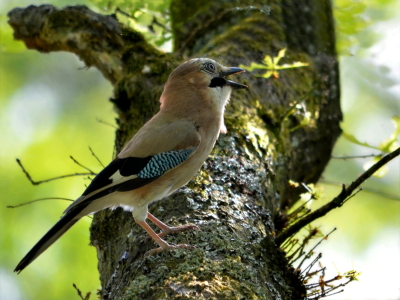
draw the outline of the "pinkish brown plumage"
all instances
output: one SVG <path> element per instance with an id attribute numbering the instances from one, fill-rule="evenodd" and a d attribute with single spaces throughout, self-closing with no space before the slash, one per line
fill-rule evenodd
<path id="1" fill-rule="evenodd" d="M 166 83 L 160 99 L 160 111 L 139 130 L 114 160 L 95 177 L 83 194 L 66 209 L 63 216 L 44 236 L 17 265 L 15 271 L 19 273 L 82 217 L 107 208 L 121 207 L 131 212 L 136 222 L 147 231 L 160 248 L 148 251 L 148 255 L 175 248 L 188 248 L 188 245 L 170 245 L 161 238 L 167 234 L 189 229 L 198 229 L 197 225 L 188 225 L 172 228 L 164 224 L 148 212 L 148 205 L 169 195 L 189 181 L 201 167 L 211 151 L 221 131 L 225 130 L 223 119 L 224 108 L 228 101 L 232 89 L 246 88 L 246 86 L 227 80 L 226 76 L 244 71 L 243 69 L 225 67 L 211 59 L 199 58 L 185 62 L 174 70 Z M 163 231 L 158 236 L 146 222 L 146 217 Z"/>

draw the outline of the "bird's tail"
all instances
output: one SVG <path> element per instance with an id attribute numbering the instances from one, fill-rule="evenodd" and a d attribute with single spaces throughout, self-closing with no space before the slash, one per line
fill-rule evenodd
<path id="1" fill-rule="evenodd" d="M 37 243 L 25 256 L 19 263 L 16 267 L 14 271 L 19 273 L 38 257 L 42 253 L 58 239 L 72 226 L 79 220 L 79 218 L 75 218 L 77 214 L 72 212 L 65 215 L 45 234 Z"/>

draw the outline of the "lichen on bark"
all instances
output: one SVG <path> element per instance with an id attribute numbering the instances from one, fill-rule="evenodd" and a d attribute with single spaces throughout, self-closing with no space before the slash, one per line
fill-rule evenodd
<path id="1" fill-rule="evenodd" d="M 114 15 L 104 16 L 81 6 L 58 9 L 49 5 L 15 9 L 9 13 L 10 24 L 14 29 L 16 38 L 24 41 L 28 48 L 44 51 L 69 51 L 76 54 L 89 66 L 98 68 L 114 87 L 114 95 L 110 98 L 118 114 L 115 148 L 118 152 L 130 138 L 158 109 L 158 100 L 169 73 L 182 62 L 192 57 L 207 56 L 230 66 L 249 65 L 252 61 L 259 62 L 267 55 L 274 56 L 283 48 L 288 49 L 282 62 L 302 61 L 310 63 L 310 67 L 282 71 L 279 78 L 258 78 L 249 73 L 240 75 L 239 81 L 249 86 L 248 90 L 234 91 L 226 110 L 227 135 L 221 135 L 213 152 L 199 173 L 188 185 L 166 199 L 152 205 L 149 210 L 162 220 L 171 225 L 190 223 L 198 225 L 202 231 L 187 232 L 166 238 L 169 242 L 196 245 L 197 249 L 172 251 L 149 258 L 142 257 L 154 245 L 134 222 L 130 214 L 119 209 L 112 211 L 101 211 L 95 215 L 91 228 L 91 242 L 97 249 L 103 299 L 303 299 L 306 292 L 297 275 L 288 264 L 284 254 L 274 242 L 274 237 L 283 227 L 282 213 L 297 201 L 302 188 L 289 184 L 289 180 L 308 183 L 316 182 L 329 159 L 333 145 L 340 132 L 339 84 L 332 16 L 330 1 L 280 0 L 213 0 L 194 1 L 172 0 L 170 10 L 175 50 L 171 53 L 164 53 L 150 45 L 140 33 L 119 23 Z"/>

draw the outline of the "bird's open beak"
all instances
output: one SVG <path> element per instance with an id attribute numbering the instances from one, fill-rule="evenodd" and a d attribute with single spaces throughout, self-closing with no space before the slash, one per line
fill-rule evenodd
<path id="1" fill-rule="evenodd" d="M 225 70 L 220 72 L 220 76 L 223 78 L 224 78 L 229 75 L 245 72 L 245 70 L 241 68 L 234 67 L 230 67 Z M 228 80 L 226 80 L 226 85 L 228 85 L 232 87 L 234 89 L 240 89 L 247 88 L 247 86 Z"/>
<path id="2" fill-rule="evenodd" d="M 229 67 L 231 68 L 226 68 L 228 69 L 220 72 L 220 76 L 223 77 L 234 74 L 245 72 L 245 70 L 241 68 L 233 67 Z"/>

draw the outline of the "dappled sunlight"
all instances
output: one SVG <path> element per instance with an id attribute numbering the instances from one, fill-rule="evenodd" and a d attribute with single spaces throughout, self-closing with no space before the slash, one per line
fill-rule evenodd
<path id="1" fill-rule="evenodd" d="M 1 143 L 3 147 L 0 152 L 1 160 L 0 176 L 7 179 L 1 182 L 0 228 L 6 229 L 0 234 L 1 254 L 1 290 L 1 300 L 18 299 L 73 299 L 76 295 L 76 291 L 72 286 L 73 282 L 83 291 L 91 291 L 94 295 L 99 285 L 95 247 L 89 246 L 89 227 L 92 219 L 84 218 L 39 260 L 17 277 L 13 270 L 17 262 L 25 253 L 60 217 L 69 202 L 60 200 L 47 200 L 8 210 L 5 205 L 14 205 L 45 197 L 61 197 L 75 199 L 84 191 L 85 187 L 90 181 L 83 176 L 61 179 L 34 186 L 28 180 L 14 159 L 19 158 L 33 179 L 37 181 L 63 175 L 87 171 L 75 163 L 69 156 L 73 156 L 79 163 L 97 172 L 103 169 L 89 150 L 89 146 L 105 165 L 112 159 L 115 128 L 100 122 L 102 121 L 113 125 L 115 116 L 109 99 L 112 95 L 111 85 L 95 70 L 81 70 L 83 63 L 71 54 L 54 53 L 47 55 L 26 51 L 18 54 L 7 54 L 7 60 L 0 60 L 3 77 L 7 73 L 7 85 L 2 83 L 0 104 Z M 5 283 L 10 289 L 2 289 Z M 9 278 L 15 281 L 13 285 L 9 282 Z"/>
<path id="2" fill-rule="evenodd" d="M 8 151 L 14 150 L 13 143 L 18 144 L 20 148 L 25 147 L 34 142 L 39 141 L 48 137 L 54 129 L 60 112 L 60 105 L 56 98 L 55 93 L 49 87 L 37 82 L 33 82 L 19 90 L 10 98 L 8 107 L 5 110 L 4 115 L 7 117 L 3 119 L 3 128 L 7 128 L 8 147 L 3 150 Z"/>
<path id="3" fill-rule="evenodd" d="M 1 129 L 0 170 L 1 183 L 0 233 L 0 300 L 61 299 L 78 299 L 73 283 L 85 294 L 90 291 L 94 300 L 100 286 L 95 247 L 89 246 L 89 227 L 92 219 L 85 217 L 30 267 L 18 276 L 12 270 L 26 252 L 59 218 L 70 202 L 58 200 L 47 200 L 12 209 L 6 209 L 5 205 L 14 205 L 45 197 L 62 197 L 76 199 L 90 182 L 89 176 L 79 176 L 57 180 L 35 186 L 30 183 L 15 161 L 18 157 L 33 179 L 37 181 L 63 175 L 87 171 L 75 163 L 70 156 L 96 173 L 103 169 L 88 148 L 89 146 L 105 166 L 113 159 L 115 128 L 104 123 L 115 124 L 115 114 L 109 99 L 113 97 L 111 85 L 94 69 L 85 70 L 83 62 L 70 53 L 53 53 L 45 55 L 26 50 L 22 43 L 2 36 L 0 50 L 7 49 L 0 61 L 0 122 Z M 371 178 L 362 185 L 363 190 L 339 209 L 334 210 L 324 218 L 313 223 L 326 234 L 334 228 L 339 228 L 315 251 L 323 253 L 322 262 L 327 268 L 326 278 L 353 269 L 361 273 L 359 281 L 346 286 L 345 292 L 331 298 L 337 300 L 398 299 L 400 271 L 399 244 L 400 197 L 399 192 L 400 172 L 398 158 L 387 165 L 388 172 L 384 178 Z M 338 51 L 340 55 L 342 106 L 344 117 L 341 127 L 346 133 L 353 134 L 358 140 L 377 146 L 391 135 L 394 130 L 391 118 L 400 114 L 400 64 L 399 57 L 400 29 L 396 18 L 380 22 L 375 10 L 375 18 L 366 18 L 365 5 L 359 1 L 347 1 L 354 4 L 351 8 L 341 7 L 340 18 L 344 23 L 353 17 L 362 21 L 359 27 L 346 24 Z M 332 159 L 326 169 L 320 183 L 315 186 L 321 198 L 312 202 L 311 209 L 320 207 L 339 193 L 341 183 L 348 185 L 362 173 L 364 165 L 372 158 L 359 159 Z M 2 34 L 13 34 L 4 15 L 11 7 L 50 2 L 58 6 L 72 5 L 71 1 L 8 1 L 0 1 Z M 334 156 L 363 155 L 379 152 L 353 143 L 340 137 L 333 152 Z M 267 148 L 267 134 L 255 126 L 249 114 L 248 138 Z M 168 34 L 158 41 L 154 35 L 153 42 L 162 45 L 166 51 L 171 51 L 171 40 Z M 387 16 L 393 1 L 382 5 L 381 13 Z M 80 4 L 107 3 L 102 0 L 88 2 L 81 0 L 72 4 Z M 379 8 L 379 1 L 371 1 L 370 12 Z M 378 20 L 372 27 L 368 27 L 367 19 Z M 362 34 L 364 30 L 378 33 L 372 37 L 372 32 Z M 338 6 L 346 1 L 334 1 Z"/>

